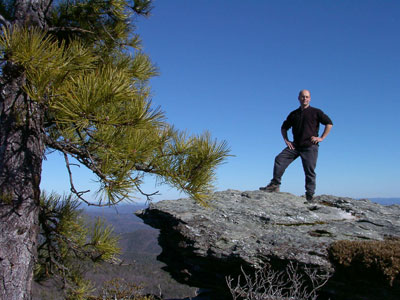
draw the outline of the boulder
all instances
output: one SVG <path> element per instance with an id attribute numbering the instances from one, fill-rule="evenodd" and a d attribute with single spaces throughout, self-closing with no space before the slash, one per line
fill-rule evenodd
<path id="1" fill-rule="evenodd" d="M 315 197 L 315 202 L 309 203 L 304 198 L 287 193 L 268 193 L 261 191 L 248 191 L 229 190 L 213 194 L 209 207 L 204 207 L 189 198 L 174 200 L 166 200 L 150 204 L 147 209 L 137 212 L 138 216 L 151 226 L 160 229 L 159 243 L 163 250 L 158 259 L 166 263 L 166 270 L 178 281 L 189 285 L 211 290 L 216 299 L 229 299 L 225 276 L 237 276 L 243 269 L 250 273 L 266 265 L 277 271 L 284 270 L 288 263 L 294 263 L 302 269 L 307 268 L 315 269 L 319 272 L 330 272 L 332 276 L 321 292 L 320 299 L 399 299 L 399 274 L 395 272 L 389 285 L 372 270 L 349 264 L 340 264 L 341 259 L 332 254 L 332 244 L 341 241 L 376 241 L 395 240 L 400 238 L 400 205 L 382 206 L 365 199 L 359 200 L 348 198 L 324 195 Z M 350 260 L 345 257 L 344 261 Z"/>

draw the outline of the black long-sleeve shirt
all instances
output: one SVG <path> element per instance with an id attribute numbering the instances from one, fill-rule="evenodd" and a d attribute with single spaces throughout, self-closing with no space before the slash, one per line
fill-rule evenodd
<path id="1" fill-rule="evenodd" d="M 312 145 L 311 136 L 319 136 L 319 124 L 327 125 L 328 124 L 333 124 L 330 118 L 320 109 L 309 106 L 305 109 L 302 110 L 301 107 L 291 112 L 283 123 L 281 128 L 287 130 L 292 129 L 294 141 L 295 146 L 300 147 L 308 147 Z"/>

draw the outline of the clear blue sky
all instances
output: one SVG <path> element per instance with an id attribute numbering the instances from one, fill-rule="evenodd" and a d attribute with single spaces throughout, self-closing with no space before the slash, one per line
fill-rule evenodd
<path id="1" fill-rule="evenodd" d="M 302 88 L 311 90 L 311 105 L 321 109 L 330 116 L 334 124 L 331 134 L 321 143 L 317 168 L 317 194 L 330 194 L 357 198 L 368 197 L 400 197 L 400 138 L 399 134 L 400 88 L 400 1 L 365 0 L 361 1 L 310 1 L 288 0 L 282 1 L 240 0 L 155 0 L 152 18 L 140 19 L 137 25 L 145 49 L 162 74 L 151 81 L 154 104 L 162 107 L 171 123 L 194 134 L 209 130 L 216 139 L 228 141 L 234 156 L 218 169 L 217 190 L 233 189 L 254 191 L 271 180 L 274 157 L 285 147 L 279 128 L 290 111 L 298 107 L 297 94 Z M 60 156 L 53 154 L 44 162 L 42 187 L 47 190 L 68 191 L 68 181 L 64 164 Z M 283 178 L 281 190 L 300 195 L 304 193 L 304 176 L 300 159 L 289 166 Z M 179 196 L 173 189 L 156 187 L 150 178 L 144 189 L 149 192 L 161 189 L 162 195 L 155 199 L 173 199 Z M 90 173 L 81 170 L 76 177 L 83 189 L 92 188 Z"/>

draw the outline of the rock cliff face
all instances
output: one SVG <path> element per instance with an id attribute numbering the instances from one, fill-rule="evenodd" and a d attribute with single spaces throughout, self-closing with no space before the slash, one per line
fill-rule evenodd
<path id="1" fill-rule="evenodd" d="M 159 243 L 163 250 L 159 259 L 167 264 L 167 270 L 179 281 L 190 285 L 213 290 L 216 298 L 221 299 L 227 295 L 225 276 L 240 274 L 240 267 L 250 271 L 267 263 L 273 268 L 278 270 L 283 269 L 290 262 L 320 270 L 330 270 L 333 275 L 322 291 L 321 298 L 340 299 L 400 299 L 398 274 L 392 286 L 386 285 L 372 277 L 364 278 L 362 273 L 349 279 L 349 270 L 337 267 L 332 261 L 329 249 L 333 242 L 343 240 L 374 240 L 381 241 L 387 238 L 400 238 L 400 205 L 382 206 L 369 201 L 323 195 L 316 197 L 315 203 L 309 204 L 301 197 L 286 193 L 267 193 L 260 191 L 250 191 L 244 192 L 233 190 L 214 193 L 210 208 L 204 208 L 190 199 L 183 199 L 163 201 L 150 205 L 148 209 L 137 213 L 146 223 L 160 230 Z"/>

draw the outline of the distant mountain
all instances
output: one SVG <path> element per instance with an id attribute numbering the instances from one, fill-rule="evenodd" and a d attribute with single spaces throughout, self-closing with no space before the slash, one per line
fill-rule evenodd
<path id="1" fill-rule="evenodd" d="M 400 205 L 400 198 L 366 198 L 373 202 L 378 203 L 384 205 L 389 205 L 396 204 Z"/>
<path id="2" fill-rule="evenodd" d="M 136 211 L 140 209 L 143 209 L 149 206 L 143 203 L 133 203 L 131 204 L 119 204 L 114 207 L 107 207 L 87 206 L 83 204 L 83 205 L 79 207 L 86 211 L 94 211 L 98 213 L 104 212 L 123 213 L 128 213 Z"/>
<path id="3" fill-rule="evenodd" d="M 89 222 L 93 222 L 98 217 L 104 219 L 106 223 L 112 225 L 115 231 L 120 237 L 119 245 L 122 250 L 121 258 L 124 262 L 120 266 L 104 264 L 101 268 L 92 270 L 86 276 L 95 282 L 96 287 L 101 287 L 105 281 L 115 278 L 120 278 L 129 282 L 134 282 L 143 286 L 144 290 L 149 293 L 158 294 L 160 288 L 165 298 L 180 298 L 191 297 L 195 295 L 195 288 L 180 284 L 173 279 L 168 273 L 163 270 L 166 265 L 157 260 L 157 256 L 161 253 L 161 248 L 158 243 L 159 230 L 153 228 L 143 223 L 142 219 L 138 218 L 133 212 L 148 207 L 142 204 L 136 204 L 134 205 L 119 205 L 114 208 L 95 208 L 91 207 L 84 209 L 84 213 L 89 217 Z"/>
<path id="4" fill-rule="evenodd" d="M 107 224 L 114 226 L 114 232 L 118 234 L 122 234 L 131 232 L 135 231 L 139 229 L 145 229 L 152 228 L 142 223 L 144 222 L 133 213 L 136 211 L 147 207 L 144 205 L 134 204 L 136 205 L 119 205 L 115 207 L 90 207 L 84 208 L 85 214 L 89 216 L 93 220 L 98 217 L 106 220 Z"/>
<path id="5" fill-rule="evenodd" d="M 120 242 L 119 244 L 122 249 L 123 256 L 128 257 L 133 254 L 138 255 L 145 254 L 156 255 L 160 254 L 162 249 L 158 244 L 158 239 L 159 231 L 155 229 L 151 228 L 145 228 L 143 229 L 139 229 L 133 232 L 121 234 L 120 238 Z"/>
<path id="6" fill-rule="evenodd" d="M 110 265 L 105 263 L 88 270 L 86 277 L 92 281 L 99 291 L 105 282 L 114 278 L 118 278 L 130 283 L 135 283 L 143 287 L 145 293 L 157 294 L 161 291 L 166 299 L 188 299 L 195 295 L 196 288 L 180 284 L 173 279 L 168 273 L 163 270 L 165 264 L 157 260 L 157 256 L 161 253 L 161 248 L 158 244 L 158 240 L 159 230 L 153 228 L 143 223 L 142 219 L 138 218 L 134 213 L 135 211 L 146 208 L 146 205 L 139 204 L 133 205 L 119 205 L 114 208 L 105 207 L 101 208 L 91 206 L 87 207 L 82 206 L 84 213 L 87 217 L 89 224 L 93 223 L 97 217 L 101 218 L 108 224 L 113 226 L 114 232 L 120 236 L 119 246 L 122 248 L 121 258 L 123 262 L 122 265 Z M 61 293 L 54 281 L 50 280 L 41 285 L 34 283 L 33 300 L 54 299 L 61 299 Z"/>

